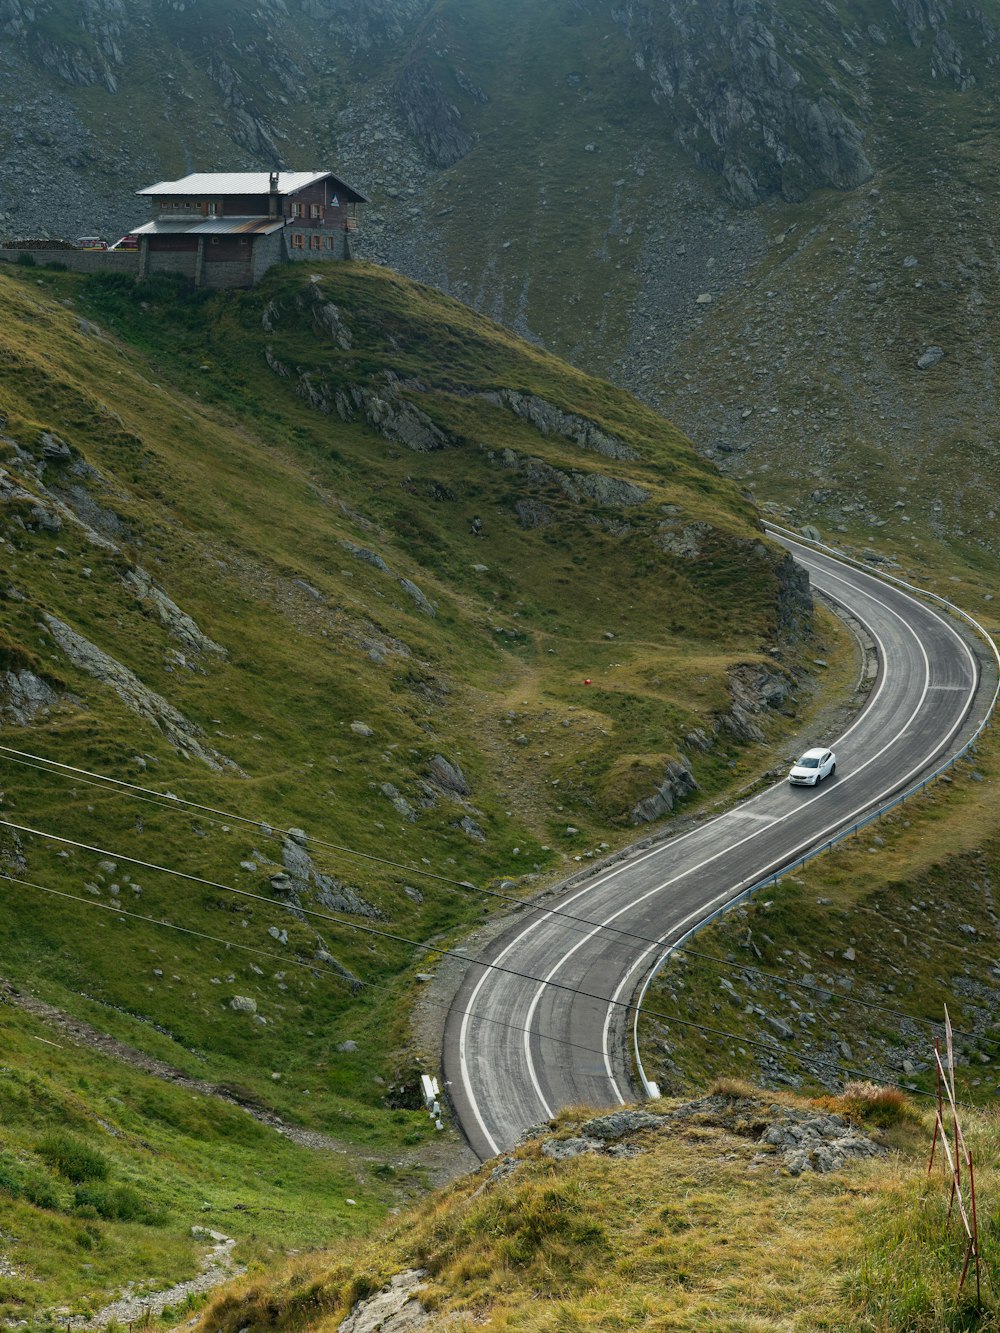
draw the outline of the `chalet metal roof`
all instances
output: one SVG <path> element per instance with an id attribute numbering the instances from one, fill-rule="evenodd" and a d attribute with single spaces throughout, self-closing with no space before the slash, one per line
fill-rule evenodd
<path id="1" fill-rule="evenodd" d="M 268 195 L 270 186 L 270 172 L 207 173 L 194 173 L 174 181 L 164 181 L 136 192 L 141 196 L 262 195 Z M 330 171 L 310 172 L 280 171 L 278 175 L 278 194 L 284 196 L 294 194 L 312 184 L 330 178 L 354 198 L 348 202 L 370 202 L 361 193 Z"/>
<path id="2" fill-rule="evenodd" d="M 132 234 L 136 235 L 231 234 L 267 234 L 280 229 L 286 225 L 286 219 L 273 219 L 261 217 L 247 217 L 229 216 L 189 221 L 156 219 L 134 228 Z"/>

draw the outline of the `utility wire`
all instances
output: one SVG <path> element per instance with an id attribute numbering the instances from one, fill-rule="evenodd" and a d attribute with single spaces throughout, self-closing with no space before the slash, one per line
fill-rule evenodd
<path id="1" fill-rule="evenodd" d="M 526 902 L 516 896 L 493 890 L 337 844 L 309 835 L 311 844 L 434 880 L 452 891 L 476 892 L 530 912 L 560 918 L 580 927 L 580 933 L 597 929 L 644 944 L 643 954 L 664 948 L 664 942 L 614 925 L 594 921 L 559 908 Z M 134 784 L 0 745 L 0 753 L 13 757 L 13 761 L 43 772 L 53 771 L 41 765 L 52 764 L 62 777 L 87 774 L 79 780 L 99 789 L 125 789 L 124 794 L 168 810 L 186 807 L 252 826 L 272 836 L 287 835 L 287 830 L 248 817 L 206 806 Z M 866 1000 L 746 963 L 735 962 L 681 945 L 675 945 L 673 951 L 714 963 L 732 972 L 751 972 L 772 981 L 868 1010 L 907 1020 L 932 1031 L 941 1024 L 880 1002 Z M 1000 1039 L 956 1029 L 957 1035 L 1000 1047 Z M 935 935 L 931 939 L 945 946 L 968 953 L 962 946 Z"/>
<path id="2" fill-rule="evenodd" d="M 237 950 L 275 961 L 284 968 L 295 967 L 308 971 L 314 978 L 320 976 L 344 986 L 353 991 L 359 988 L 381 991 L 393 996 L 396 992 L 392 986 L 359 978 L 349 979 L 328 968 L 251 945 L 243 944 L 175 923 L 131 911 L 116 904 L 106 904 L 16 877 L 0 870 L 0 881 L 9 883 L 110 913 L 119 918 L 127 918 L 220 945 L 226 950 Z M 522 1026 L 471 1011 L 456 1010 L 455 1013 L 466 1014 L 474 1020 L 523 1034 L 530 1031 Z M 578 1050 L 589 1055 L 604 1055 L 601 1051 L 561 1038 L 544 1033 L 531 1032 L 540 1039 Z M 452 1006 L 424 995 L 423 1002 L 450 1013 Z"/>
<path id="3" fill-rule="evenodd" d="M 254 946 L 244 945 L 176 924 L 130 911 L 115 904 L 100 903 L 0 872 L 0 880 L 114 914 L 118 918 L 126 917 L 222 945 L 227 951 L 233 949 L 272 959 L 285 967 L 295 966 L 349 986 L 347 979 L 298 959 L 290 958 Z M 725 1037 L 795 1062 L 808 1068 L 831 1067 L 842 1073 L 839 1063 L 819 1057 L 805 1056 L 750 1037 L 647 1010 L 649 1016 L 712 1036 Z M 603 1052 L 574 1042 L 466 1010 L 453 1010 L 458 1014 L 523 1034 L 529 1034 L 543 1040 L 588 1054 L 603 1056 Z M 895 1087 L 906 1092 L 928 1097 L 936 1096 L 879 1076 L 882 1085 Z M 363 987 L 391 992 L 392 988 L 382 984 L 357 979 Z M 871 1076 L 871 1071 L 847 1069 L 848 1073 Z M 452 1013 L 452 1006 L 430 1001 L 440 1008 Z M 624 1008 L 635 1008 L 630 1004 L 625 1004 Z M 587 992 L 577 991 L 581 995 L 587 996 Z M 526 974 L 516 973 L 528 979 Z"/>
<path id="4" fill-rule="evenodd" d="M 477 966 L 631 1012 L 637 1009 L 636 1003 L 596 994 L 554 979 L 543 979 L 497 963 L 471 959 L 465 953 L 409 939 L 395 933 L 349 921 L 335 915 L 297 906 L 293 910 L 303 915 L 347 926 L 360 932 L 441 956 L 456 958 L 467 965 Z M 0 825 L 125 862 L 245 898 L 275 906 L 274 901 L 264 896 L 171 868 L 4 820 L 0 820 Z M 833 1068 L 841 1078 L 844 1072 L 840 1062 L 822 1057 L 805 1057 L 776 1046 L 708 1025 L 699 1024 L 647 1008 L 643 1012 L 666 1023 L 689 1028 L 756 1047 L 782 1058 L 790 1057 L 808 1067 Z M 866 1077 L 882 1077 L 864 1069 L 847 1069 L 848 1073 Z M 901 1089 L 905 1085 L 891 1083 Z"/>

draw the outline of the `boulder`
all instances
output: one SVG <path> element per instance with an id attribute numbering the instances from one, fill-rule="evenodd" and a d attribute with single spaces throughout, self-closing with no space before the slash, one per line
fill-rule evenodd
<path id="1" fill-rule="evenodd" d="M 380 790 L 385 797 L 390 800 L 397 813 L 410 822 L 414 822 L 417 817 L 416 811 L 392 783 L 386 782 L 381 785 Z"/>
<path id="2" fill-rule="evenodd" d="M 663 1117 L 639 1110 L 628 1110 L 616 1112 L 589 1120 L 580 1126 L 581 1133 L 590 1138 L 602 1141 L 613 1141 L 644 1130 L 664 1128 L 666 1122 Z"/>
<path id="3" fill-rule="evenodd" d="M 470 788 L 462 770 L 459 765 L 439 754 L 435 754 L 429 762 L 428 774 L 432 782 L 446 790 L 462 796 L 469 796 Z"/>
<path id="4" fill-rule="evenodd" d="M 482 828 L 469 816 L 464 816 L 454 827 L 459 828 L 470 837 L 477 841 L 486 842 L 486 835 Z"/>
<path id="5" fill-rule="evenodd" d="M 410 579 L 400 578 L 399 583 L 403 589 L 414 601 L 420 610 L 432 617 L 436 617 L 436 612 L 433 606 L 422 591 Z"/>

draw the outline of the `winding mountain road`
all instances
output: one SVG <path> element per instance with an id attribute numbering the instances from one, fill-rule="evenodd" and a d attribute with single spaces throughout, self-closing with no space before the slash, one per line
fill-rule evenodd
<path id="1" fill-rule="evenodd" d="M 639 852 L 538 907 L 524 906 L 478 961 L 469 965 L 446 1022 L 443 1065 L 452 1106 L 475 1153 L 484 1160 L 514 1145 L 526 1131 L 568 1105 L 612 1106 L 642 1097 L 633 1084 L 629 1054 L 630 1002 L 667 944 L 677 940 L 741 890 L 836 835 L 893 794 L 912 785 L 958 748 L 988 710 L 997 676 L 991 660 L 946 614 L 872 575 L 791 540 L 780 538 L 807 570 L 816 589 L 848 610 L 868 631 L 878 648 L 879 672 L 866 706 L 836 741 L 837 773 L 817 788 L 794 788 L 782 781 L 736 807 L 654 847 Z"/>

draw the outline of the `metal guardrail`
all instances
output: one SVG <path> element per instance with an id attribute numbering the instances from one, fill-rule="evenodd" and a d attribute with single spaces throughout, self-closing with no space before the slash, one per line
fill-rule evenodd
<path id="1" fill-rule="evenodd" d="M 647 1097 L 659 1097 L 659 1090 L 656 1084 L 647 1078 L 640 1055 L 638 1029 L 643 1003 L 650 986 L 675 951 L 707 926 L 759 890 L 769 885 L 776 886 L 779 880 L 859 831 L 934 782 L 968 754 L 990 722 L 1000 697 L 1000 648 L 986 629 L 966 611 L 936 593 L 920 588 L 825 544 L 773 523 L 765 523 L 765 529 L 820 551 L 917 596 L 936 602 L 953 615 L 969 624 L 991 650 L 997 666 L 998 677 L 993 696 L 983 718 L 969 739 L 941 765 L 917 783 L 880 804 L 862 818 L 846 826 L 835 835 L 741 890 L 669 945 L 650 971 L 643 985 L 634 1009 L 633 1040 L 636 1068 Z"/>

